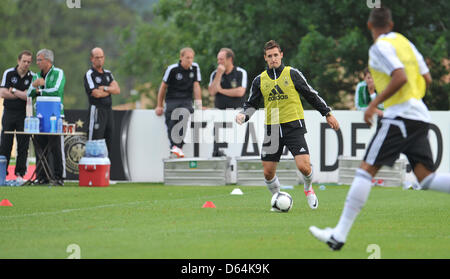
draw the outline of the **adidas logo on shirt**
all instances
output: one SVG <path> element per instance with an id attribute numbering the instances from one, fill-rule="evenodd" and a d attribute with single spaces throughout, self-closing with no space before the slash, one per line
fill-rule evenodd
<path id="1" fill-rule="evenodd" d="M 288 95 L 286 95 L 278 85 L 275 85 L 275 86 L 272 90 L 270 94 L 269 93 L 268 101 L 272 101 L 279 100 L 288 99 Z"/>

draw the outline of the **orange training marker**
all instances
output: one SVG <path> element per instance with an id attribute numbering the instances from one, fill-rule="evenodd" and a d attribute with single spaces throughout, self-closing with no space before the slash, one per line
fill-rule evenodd
<path id="1" fill-rule="evenodd" d="M 12 207 L 13 205 L 8 199 L 4 199 L 0 202 L 0 206 L 8 206 Z"/>
<path id="2" fill-rule="evenodd" d="M 206 201 L 202 207 L 203 208 L 216 208 L 216 207 L 213 202 L 209 201 Z"/>

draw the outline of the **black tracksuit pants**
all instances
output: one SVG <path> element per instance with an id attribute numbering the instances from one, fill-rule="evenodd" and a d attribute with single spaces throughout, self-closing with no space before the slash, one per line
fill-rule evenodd
<path id="1" fill-rule="evenodd" d="M 89 110 L 89 124 L 88 139 L 91 140 L 101 139 L 105 139 L 106 144 L 108 149 L 108 154 L 112 154 L 112 146 L 114 131 L 114 127 L 113 112 L 111 108 L 98 107 L 94 105 L 90 105 Z"/>
<path id="2" fill-rule="evenodd" d="M 192 104 L 192 99 L 190 98 L 188 99 L 166 99 L 165 117 L 165 121 L 167 128 L 168 137 L 170 142 L 170 148 L 174 146 L 182 148 L 184 144 L 184 138 L 186 134 L 188 128 L 187 126 L 190 114 L 194 112 Z"/>
<path id="3" fill-rule="evenodd" d="M 2 129 L 0 145 L 0 154 L 6 157 L 7 161 L 7 165 L 9 165 L 13 143 L 14 135 L 10 134 L 4 134 L 4 131 L 24 131 L 24 122 L 26 114 L 25 110 L 9 110 L 5 108 L 3 113 L 2 122 Z M 17 135 L 17 155 L 16 160 L 15 175 L 19 175 L 23 177 L 27 171 L 27 160 L 29 144 L 29 136 L 25 135 Z"/>

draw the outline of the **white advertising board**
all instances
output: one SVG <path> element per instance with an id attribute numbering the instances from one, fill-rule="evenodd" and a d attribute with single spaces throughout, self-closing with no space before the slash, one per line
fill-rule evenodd
<path id="1" fill-rule="evenodd" d="M 240 126 L 233 120 L 238 111 L 232 110 L 205 110 L 196 111 L 191 115 L 186 134 L 183 150 L 187 158 L 208 158 L 212 156 L 214 140 L 221 146 L 221 150 L 228 156 L 232 158 L 241 157 L 259 157 L 264 135 L 264 110 L 258 110 L 248 122 Z M 338 176 L 338 163 L 337 159 L 339 155 L 362 158 L 376 127 L 369 128 L 363 121 L 363 112 L 357 111 L 337 111 L 333 112 L 340 124 L 340 130 L 336 132 L 329 127 L 324 118 L 316 111 L 305 111 L 305 117 L 307 132 L 306 137 L 315 174 L 314 181 L 319 183 L 332 182 L 337 182 Z M 129 123 L 126 148 L 130 180 L 137 182 L 163 182 L 163 159 L 169 157 L 169 144 L 164 116 L 156 116 L 154 110 L 134 110 Z M 429 137 L 435 162 L 439 165 L 437 172 L 450 172 L 450 111 L 445 111 L 431 111 L 432 121 Z M 286 151 L 284 157 L 293 157 L 290 153 Z M 213 134 L 216 128 L 216 140 Z M 236 181 L 232 173 L 232 182 Z M 413 177 L 411 173 L 407 175 Z"/>

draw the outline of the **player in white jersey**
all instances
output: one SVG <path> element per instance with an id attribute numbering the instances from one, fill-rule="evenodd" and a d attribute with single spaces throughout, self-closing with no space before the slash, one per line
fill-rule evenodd
<path id="1" fill-rule="evenodd" d="M 364 115 L 364 121 L 371 126 L 373 116 L 377 114 L 382 117 L 380 124 L 366 151 L 364 159 L 356 173 L 352 184 L 348 193 L 342 214 L 336 227 L 323 229 L 311 226 L 309 230 L 319 240 L 326 243 L 332 250 L 338 250 L 342 248 L 353 223 L 361 209 L 367 201 L 372 185 L 372 179 L 383 165 L 392 166 L 398 158 L 401 152 L 406 155 L 419 182 L 423 189 L 450 193 L 450 173 L 436 173 L 428 137 L 430 114 L 422 99 L 425 94 L 426 88 L 431 82 L 431 76 L 422 56 L 411 42 L 399 33 L 392 32 L 393 24 L 390 10 L 384 7 L 372 9 L 369 19 L 368 25 L 375 43 L 371 47 L 369 51 L 369 67 L 374 80 L 376 89 L 380 93 L 369 105 Z M 378 110 L 376 106 L 383 102 L 385 109 L 384 113 Z"/>

